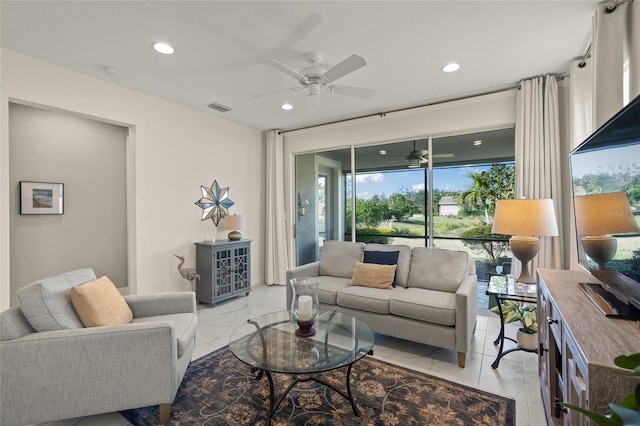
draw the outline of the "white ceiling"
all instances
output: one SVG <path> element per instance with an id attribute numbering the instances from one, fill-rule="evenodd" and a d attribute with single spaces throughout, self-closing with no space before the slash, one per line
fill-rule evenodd
<path id="1" fill-rule="evenodd" d="M 276 128 L 289 129 L 413 106 L 515 84 L 521 79 L 547 73 L 567 73 L 571 60 L 583 55 L 589 44 L 596 1 L 332 1 L 326 2 L 304 1 L 1 1 L 2 46 L 50 62 L 129 87 L 261 130 Z M 259 98 L 253 96 L 297 85 L 295 80 L 266 63 L 262 58 L 271 56 L 298 71 L 305 67 L 304 52 L 321 51 L 326 65 L 335 65 L 355 53 L 364 57 L 369 64 L 335 82 L 339 84 L 375 89 L 377 93 L 371 100 L 322 93 L 320 109 L 312 112 L 306 104 L 306 91 L 289 91 Z M 167 56 L 153 52 L 151 45 L 158 40 L 174 45 L 175 54 Z M 463 66 L 457 73 L 446 74 L 441 71 L 442 66 L 454 60 Z M 230 107 L 232 111 L 220 114 L 206 107 L 213 101 Z M 279 107 L 286 100 L 294 105 L 294 111 L 282 111 Z M 106 66 L 116 69 L 119 73 L 113 77 L 102 70 Z"/>

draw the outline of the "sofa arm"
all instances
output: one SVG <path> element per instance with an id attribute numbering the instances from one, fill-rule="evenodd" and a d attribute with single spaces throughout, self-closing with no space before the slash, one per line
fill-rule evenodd
<path id="1" fill-rule="evenodd" d="M 456 314 L 456 351 L 465 353 L 469 350 L 472 337 L 475 331 L 475 327 L 477 312 L 477 275 L 467 275 L 463 281 L 455 294 Z"/>
<path id="2" fill-rule="evenodd" d="M 48 421 L 172 402 L 178 386 L 176 369 L 177 357 L 177 344 L 171 322 L 160 322 L 87 328 L 35 333 L 13 340 L 0 342 L 0 358 L 2 362 L 0 380 L 4 385 L 0 391 L 0 424 L 6 425 L 38 423 Z"/>
<path id="3" fill-rule="evenodd" d="M 291 305 L 292 295 L 292 290 L 289 284 L 291 279 L 297 278 L 308 277 L 319 277 L 319 268 L 320 262 L 316 261 L 311 263 L 299 266 L 290 270 L 286 270 L 286 305 L 285 307 L 288 311 Z"/>
<path id="4" fill-rule="evenodd" d="M 195 294 L 192 292 L 175 292 L 171 293 L 162 293 L 139 295 L 129 295 L 124 297 L 133 313 L 134 318 L 183 313 L 196 313 L 196 307 Z"/>

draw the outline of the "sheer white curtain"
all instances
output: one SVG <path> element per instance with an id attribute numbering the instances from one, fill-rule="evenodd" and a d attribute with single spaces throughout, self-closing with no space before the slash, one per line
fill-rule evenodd
<path id="1" fill-rule="evenodd" d="M 286 285 L 285 273 L 288 267 L 288 259 L 286 243 L 286 219 L 284 203 L 284 182 L 283 135 L 277 130 L 271 130 L 267 132 L 266 181 L 266 215 L 265 258 L 265 281 L 267 285 Z"/>
<path id="2" fill-rule="evenodd" d="M 554 200 L 557 219 L 562 217 L 561 156 L 559 137 L 558 110 L 558 91 L 556 79 L 552 76 L 534 78 L 522 81 L 516 100 L 516 139 L 515 154 L 516 176 L 516 198 L 550 199 Z M 559 269 L 563 268 L 562 241 L 562 222 L 558 220 L 559 237 L 540 237 L 540 252 L 533 262 L 533 270 L 539 267 Z"/>

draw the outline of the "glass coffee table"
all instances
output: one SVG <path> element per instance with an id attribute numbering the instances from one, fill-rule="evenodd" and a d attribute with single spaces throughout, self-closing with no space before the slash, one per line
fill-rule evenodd
<path id="1" fill-rule="evenodd" d="M 270 425 L 272 416 L 288 393 L 297 383 L 313 380 L 334 390 L 350 402 L 355 415 L 360 416 L 351 391 L 350 380 L 351 370 L 354 363 L 373 351 L 374 335 L 367 324 L 353 317 L 336 312 L 320 312 L 314 325 L 317 334 L 311 337 L 299 337 L 294 334 L 298 326 L 290 311 L 280 311 L 251 319 L 236 329 L 230 337 L 229 347 L 235 357 L 251 367 L 252 372 L 257 372 L 257 380 L 261 379 L 264 374 L 267 378 L 269 387 L 269 412 L 266 424 Z M 318 373 L 346 367 L 346 392 L 323 380 Z M 293 381 L 276 401 L 272 373 L 280 373 L 295 376 Z"/>

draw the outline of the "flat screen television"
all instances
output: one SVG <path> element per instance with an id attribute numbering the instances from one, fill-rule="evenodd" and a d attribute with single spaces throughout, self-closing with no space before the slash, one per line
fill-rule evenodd
<path id="1" fill-rule="evenodd" d="M 640 222 L 640 95 L 622 109 L 570 153 L 570 162 L 577 233 L 579 264 L 599 280 L 603 285 L 591 285 L 581 284 L 581 288 L 606 315 L 637 318 L 640 314 L 640 234 L 636 225 Z M 599 259 L 600 242 L 584 238 L 587 232 L 600 232 L 614 236 L 613 258 L 607 260 L 611 253 Z M 621 228 L 624 232 L 606 232 L 607 227 L 623 222 L 627 224 Z M 615 199 L 629 205 L 621 207 L 613 207 Z M 587 210 L 586 205 L 594 205 L 593 211 Z M 595 244 L 595 252 L 588 244 Z M 602 200 L 600 204 L 592 202 Z M 585 252 L 585 246 L 590 256 Z"/>

